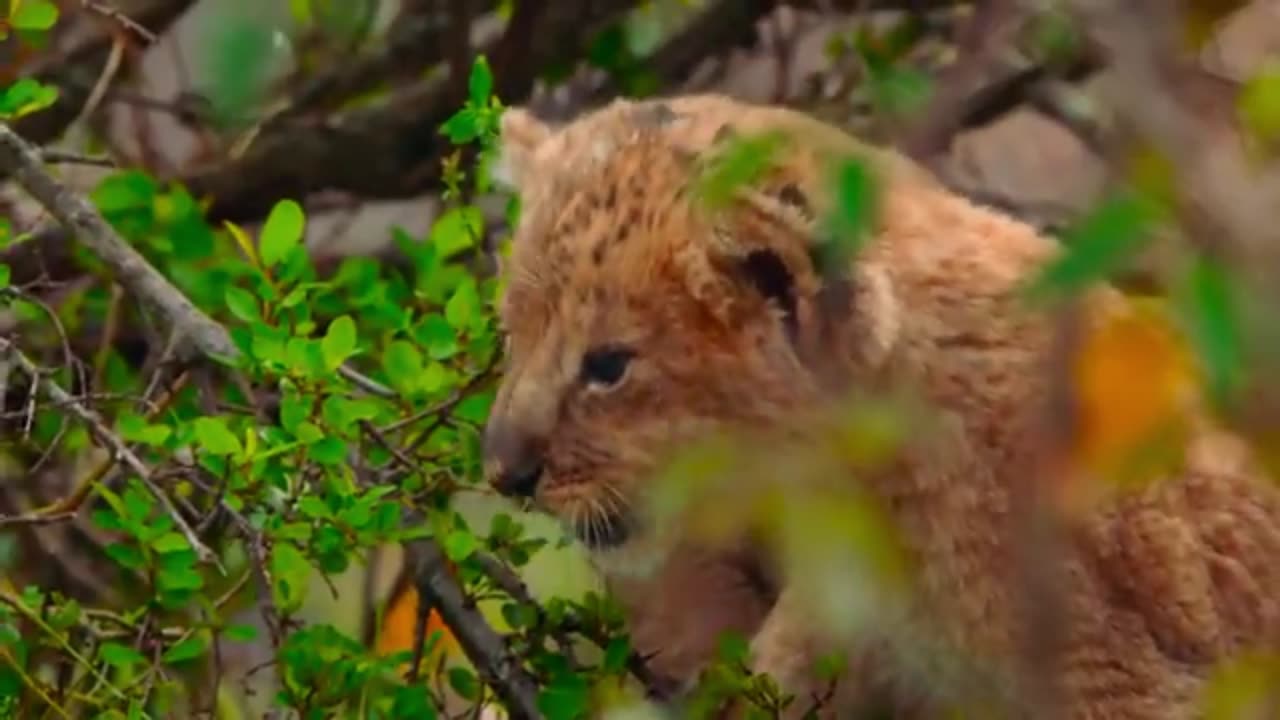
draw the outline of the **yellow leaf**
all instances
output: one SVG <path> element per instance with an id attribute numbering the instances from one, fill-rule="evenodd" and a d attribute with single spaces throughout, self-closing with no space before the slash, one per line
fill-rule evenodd
<path id="1" fill-rule="evenodd" d="M 260 263 L 254 243 L 243 230 L 233 223 L 229 221 L 224 221 L 224 226 L 231 235 L 247 258 L 252 262 L 255 267 L 260 267 Z"/>

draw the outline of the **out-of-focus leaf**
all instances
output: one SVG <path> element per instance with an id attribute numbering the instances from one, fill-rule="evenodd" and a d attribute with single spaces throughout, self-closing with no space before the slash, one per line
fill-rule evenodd
<path id="1" fill-rule="evenodd" d="M 1151 229 L 1156 219 L 1155 208 L 1150 202 L 1139 196 L 1121 194 L 1109 199 L 1064 234 L 1065 252 L 1044 267 L 1031 283 L 1028 293 L 1035 299 L 1056 299 L 1073 294 L 1121 269 L 1149 241 Z"/>
<path id="2" fill-rule="evenodd" d="M 729 138 L 715 154 L 698 178 L 698 194 L 707 206 L 714 208 L 723 207 L 733 196 L 737 190 L 759 178 L 769 169 L 778 153 L 782 151 L 786 140 L 782 134 L 769 132 Z"/>
<path id="3" fill-rule="evenodd" d="M 1180 295 L 1180 314 L 1205 374 L 1210 395 L 1216 403 L 1226 403 L 1239 390 L 1243 368 L 1242 330 L 1240 326 L 1240 312 L 1231 279 L 1225 267 L 1207 258 L 1198 258 L 1183 282 Z"/>
<path id="4" fill-rule="evenodd" d="M 1164 310 L 1151 303 L 1135 302 L 1134 307 L 1101 319 L 1095 327 L 1085 331 L 1072 367 L 1078 420 L 1072 458 L 1074 466 L 1092 480 L 1089 487 L 1068 487 L 1068 497 L 1083 499 L 1105 491 L 1112 485 L 1146 482 L 1157 478 L 1179 459 L 1188 416 L 1187 411 L 1197 389 L 1192 357 Z"/>
<path id="5" fill-rule="evenodd" d="M 1280 140 L 1280 60 L 1274 59 L 1267 63 L 1249 79 L 1238 98 L 1238 111 L 1245 127 L 1253 135 L 1264 143 L 1270 144 Z"/>

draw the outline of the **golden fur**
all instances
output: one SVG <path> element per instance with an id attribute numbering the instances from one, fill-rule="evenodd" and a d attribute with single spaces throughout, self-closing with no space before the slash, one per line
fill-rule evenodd
<path id="1" fill-rule="evenodd" d="M 634 642 L 672 681 L 690 683 L 714 650 L 716 633 L 728 627 L 751 635 L 754 662 L 801 698 L 792 713 L 807 707 L 806 695 L 821 691 L 811 666 L 828 638 L 797 585 L 777 576 L 767 555 L 746 539 L 729 547 L 701 547 L 676 530 L 647 524 L 639 511 L 649 479 L 672 450 L 724 427 L 767 431 L 847 385 L 879 386 L 907 379 L 942 411 L 937 431 L 883 471 L 860 479 L 890 512 L 915 563 L 913 601 L 884 632 L 913 632 L 936 648 L 980 661 L 1003 678 L 986 691 L 970 683 L 920 680 L 886 637 L 866 636 L 856 649 L 831 718 L 886 687 L 901 716 L 971 700 L 1002 708 L 1005 717 L 1025 717 L 1031 689 L 1017 672 L 1031 621 L 1017 594 L 1014 489 L 1027 478 L 1033 433 L 1045 412 L 1052 319 L 1021 304 L 1015 291 L 1057 248 L 1030 227 L 953 195 L 906 159 L 867 146 L 803 114 L 710 95 L 640 102 L 620 100 L 556 129 L 515 108 L 504 115 L 501 176 L 521 192 L 523 213 L 504 272 L 507 285 L 500 313 L 508 338 L 508 367 L 490 419 L 490 473 L 501 477 L 512 457 L 536 454 L 544 468 L 533 501 L 591 540 L 626 526 L 627 534 L 593 554 L 629 615 Z M 1233 438 L 1205 428 L 1194 437 L 1184 470 L 1149 488 L 1110 501 L 1068 526 L 1058 598 L 1066 614 L 1052 679 L 1070 718 L 1194 718 L 1199 689 L 1215 663 L 1251 648 L 1275 648 L 1280 621 L 1280 499 Z M 811 254 L 821 218 L 833 201 L 825 168 L 833 157 L 861 156 L 875 169 L 882 190 L 873 236 L 847 271 L 824 275 Z M 730 136 L 778 130 L 789 143 L 767 172 L 717 214 L 695 203 L 689 190 L 700 160 L 724 139 Z M 593 348 L 621 345 L 636 351 L 621 380 L 607 387 L 582 381 L 581 360 Z M 1125 310 L 1126 300 L 1103 287 L 1082 300 L 1087 319 Z"/>

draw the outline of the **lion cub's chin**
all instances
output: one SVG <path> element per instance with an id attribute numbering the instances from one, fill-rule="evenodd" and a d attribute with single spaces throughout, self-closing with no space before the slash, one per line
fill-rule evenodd
<path id="1" fill-rule="evenodd" d="M 666 533 L 655 532 L 651 529 L 633 531 L 622 544 L 610 546 L 588 547 L 588 556 L 597 569 L 606 576 L 617 578 L 646 579 L 654 577 L 665 565 L 673 550 L 674 543 L 666 538 Z"/>

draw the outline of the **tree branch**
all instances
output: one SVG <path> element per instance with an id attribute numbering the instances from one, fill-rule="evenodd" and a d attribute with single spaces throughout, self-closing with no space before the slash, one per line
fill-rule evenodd
<path id="1" fill-rule="evenodd" d="M 201 356 L 211 359 L 233 360 L 240 355 L 227 330 L 197 307 L 150 264 L 143 256 L 118 234 L 86 200 L 57 181 L 43 168 L 40 152 L 21 138 L 7 125 L 0 123 L 0 173 L 9 173 L 34 198 L 51 213 L 66 230 L 76 237 L 113 271 L 117 282 L 142 303 L 157 313 L 180 341 L 177 346 L 182 360 Z M 343 365 L 339 373 L 369 393 L 393 398 L 395 392 Z"/>
<path id="2" fill-rule="evenodd" d="M 501 635 L 492 629 L 478 609 L 467 599 L 446 565 L 446 557 L 441 547 L 434 539 L 426 538 L 406 542 L 406 549 L 416 590 L 421 601 L 436 609 L 486 683 L 496 691 L 513 720 L 537 720 L 543 716 L 537 706 L 538 686 L 535 678 L 526 671 L 509 649 Z M 408 517 L 411 524 L 422 525 L 426 520 L 410 510 Z"/>
<path id="3" fill-rule="evenodd" d="M 295 118 L 266 127 L 239 159 L 196 170 L 180 179 L 196 197 L 210 197 L 209 218 L 242 221 L 262 217 L 277 197 L 303 197 L 315 191 L 337 189 L 368 197 L 408 198 L 433 188 L 439 180 L 441 160 L 450 149 L 439 128 L 466 99 L 466 80 L 442 73 L 396 91 L 377 104 L 341 112 L 316 121 Z M 509 101 L 529 95 L 538 73 L 548 63 L 577 53 L 598 29 L 618 20 L 639 0 L 530 0 L 518 3 L 500 39 L 483 48 L 493 69 L 496 95 Z"/>
<path id="4" fill-rule="evenodd" d="M 1029 101 L 1035 89 L 1049 79 L 1082 80 L 1101 68 L 1101 62 L 1093 47 L 1084 47 L 1076 54 L 1061 60 L 1059 64 L 1038 63 L 1013 67 L 1004 53 L 1009 43 L 1005 40 L 1016 32 L 1027 16 L 1016 0 L 993 0 L 979 3 L 970 22 L 966 25 L 954 65 L 938 79 L 928 104 L 904 130 L 898 143 L 908 155 L 927 164 L 935 156 L 949 150 L 952 141 L 959 132 L 987 125 Z"/>

